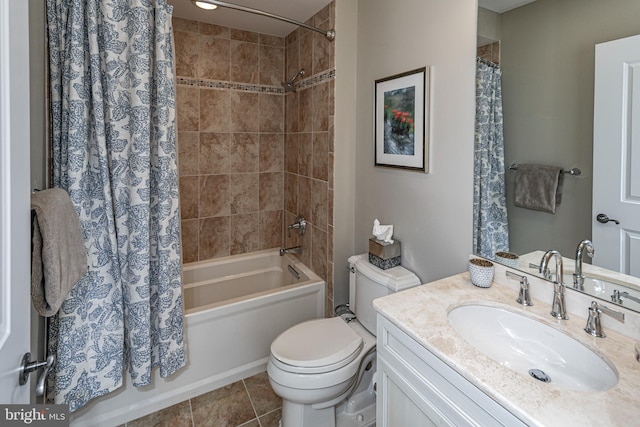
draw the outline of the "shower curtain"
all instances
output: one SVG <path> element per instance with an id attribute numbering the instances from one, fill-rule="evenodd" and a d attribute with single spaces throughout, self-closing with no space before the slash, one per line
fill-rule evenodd
<path id="1" fill-rule="evenodd" d="M 73 412 L 88 401 L 120 387 L 126 369 L 135 387 L 150 384 L 152 368 L 157 367 L 162 378 L 171 375 L 185 364 L 182 323 L 181 258 L 175 128 L 176 124 L 171 17 L 172 9 L 164 0 L 47 0 L 50 86 L 50 106 L 53 186 L 67 190 L 80 217 L 89 263 L 87 275 L 77 283 L 53 320 L 50 335 L 50 351 L 58 356 L 48 391 L 54 394 L 54 403 L 66 403 Z"/>
<path id="2" fill-rule="evenodd" d="M 504 148 L 501 81 L 501 70 L 496 66 L 478 62 L 476 69 L 476 114 L 474 152 L 473 253 L 486 257 L 493 258 L 496 252 L 509 250 L 509 243 L 505 188 Z"/>

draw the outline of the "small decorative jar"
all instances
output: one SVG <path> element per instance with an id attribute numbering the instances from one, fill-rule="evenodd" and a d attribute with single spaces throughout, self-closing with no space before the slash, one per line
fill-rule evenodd
<path id="1" fill-rule="evenodd" d="M 476 258 L 472 258 L 469 262 L 469 270 L 471 282 L 476 286 L 484 288 L 489 288 L 492 284 L 494 273 L 494 264 L 487 260 Z"/>
<path id="2" fill-rule="evenodd" d="M 500 263 L 509 267 L 515 268 L 517 269 L 519 265 L 519 257 L 517 254 L 509 252 L 496 252 L 495 256 L 495 260 Z"/>

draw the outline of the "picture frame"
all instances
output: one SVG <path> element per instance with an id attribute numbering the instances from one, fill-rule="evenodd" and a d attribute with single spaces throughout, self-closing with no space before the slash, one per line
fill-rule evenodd
<path id="1" fill-rule="evenodd" d="M 428 173 L 428 155 L 429 149 L 427 135 L 428 119 L 429 79 L 427 66 L 374 81 L 375 83 L 375 105 L 374 110 L 375 118 L 374 161 L 375 166 L 399 168 Z"/>

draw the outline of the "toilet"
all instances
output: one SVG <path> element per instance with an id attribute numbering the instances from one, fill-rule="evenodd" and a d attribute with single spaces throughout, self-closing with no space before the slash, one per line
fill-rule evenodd
<path id="1" fill-rule="evenodd" d="M 273 341 L 267 368 L 270 383 L 274 392 L 283 399 L 281 427 L 363 427 L 375 425 L 376 312 L 372 305 L 374 299 L 419 285 L 419 277 L 401 266 L 383 270 L 368 262 L 368 253 L 350 257 L 349 307 L 341 306 L 336 309 L 336 317 L 307 321 L 294 326 L 283 332 Z"/>

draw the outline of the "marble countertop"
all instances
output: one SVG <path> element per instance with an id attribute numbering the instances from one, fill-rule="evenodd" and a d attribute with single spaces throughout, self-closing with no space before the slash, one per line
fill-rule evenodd
<path id="1" fill-rule="evenodd" d="M 524 307 L 516 303 L 517 292 L 494 282 L 490 289 L 478 288 L 470 283 L 468 272 L 457 275 L 374 300 L 374 308 L 422 345 L 511 412 L 528 424 L 540 426 L 624 426 L 637 425 L 640 421 L 640 364 L 635 359 L 635 340 L 605 328 L 606 338 L 592 337 L 584 332 L 585 319 L 574 315 L 564 322 L 549 316 L 550 305 L 534 299 L 534 307 Z M 543 322 L 565 332 L 606 358 L 617 369 L 619 380 L 615 387 L 603 392 L 582 392 L 558 388 L 552 383 L 541 383 L 532 378 L 504 367 L 486 356 L 467 343 L 448 323 L 447 316 L 449 311 L 460 304 L 473 301 L 509 306 L 519 312 L 525 312 Z"/>

